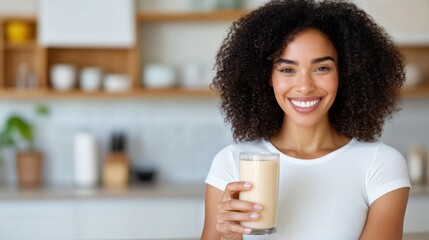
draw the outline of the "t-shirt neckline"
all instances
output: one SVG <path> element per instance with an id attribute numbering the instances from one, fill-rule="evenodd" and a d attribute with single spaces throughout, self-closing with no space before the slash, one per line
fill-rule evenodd
<path id="1" fill-rule="evenodd" d="M 265 145 L 268 149 L 271 152 L 280 154 L 281 159 L 283 159 L 287 161 L 299 164 L 305 164 L 309 165 L 313 164 L 317 164 L 328 161 L 328 160 L 332 159 L 339 154 L 347 150 L 353 146 L 357 141 L 353 137 L 348 143 L 341 147 L 325 155 L 318 158 L 307 159 L 303 159 L 289 156 L 285 154 L 276 148 L 271 142 L 267 140 L 263 140 L 263 141 Z"/>

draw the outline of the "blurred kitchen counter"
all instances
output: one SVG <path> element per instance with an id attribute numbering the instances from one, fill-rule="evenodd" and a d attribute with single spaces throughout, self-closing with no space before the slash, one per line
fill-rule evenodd
<path id="1" fill-rule="evenodd" d="M 404 240 L 428 240 L 429 238 L 429 232 L 427 233 L 422 233 L 404 234 L 403 239 Z"/>
<path id="2" fill-rule="evenodd" d="M 204 220 L 204 183 L 188 184 L 173 184 L 158 183 L 154 184 L 134 185 L 124 189 L 88 188 L 82 188 L 59 186 L 46 186 L 36 189 L 23 189 L 7 187 L 0 187 L 0 219 L 1 239 L 32 239 L 36 240 L 55 239 L 109 239 L 113 240 L 134 239 L 191 239 L 198 238 L 202 231 Z M 183 216 L 187 216 L 185 222 Z"/>
<path id="3" fill-rule="evenodd" d="M 0 186 L 0 201 L 15 200 L 41 200 L 78 199 L 82 199 L 125 198 L 129 199 L 136 198 L 159 199 L 204 199 L 205 183 L 183 183 L 179 184 L 175 183 L 159 183 L 141 184 L 131 185 L 126 188 L 106 188 L 102 187 L 86 188 L 82 188 L 70 186 L 52 186 L 46 185 L 42 187 L 31 189 L 23 189 L 18 187 Z M 412 187 L 410 198 L 417 197 L 429 197 L 429 185 L 418 185 Z"/>
<path id="4" fill-rule="evenodd" d="M 86 188 L 82 188 L 70 186 L 46 186 L 30 189 L 16 187 L 0 186 L 0 201 L 34 200 L 54 200 L 89 199 L 160 199 L 203 199 L 204 195 L 205 187 L 204 183 L 174 184 L 176 183 L 154 183 L 150 184 L 145 184 L 131 185 L 126 188 L 106 188 L 102 187 Z"/>
<path id="5" fill-rule="evenodd" d="M 23 189 L 0 186 L 0 228 L 6 239 L 35 239 L 31 236 L 37 236 L 41 239 L 70 239 L 128 239 L 132 238 L 139 239 L 198 239 L 204 220 L 204 183 L 180 184 L 157 183 L 153 184 L 132 185 L 125 189 L 87 188 L 79 188 L 68 186 L 46 186 L 36 189 Z M 409 203 L 404 230 L 404 240 L 429 240 L 429 229 L 427 225 L 429 191 L 427 186 L 413 187 Z M 31 228 L 33 231 L 22 231 L 21 228 Z M 186 222 L 182 217 L 186 215 Z M 55 225 L 55 230 L 51 227 Z"/>
<path id="6" fill-rule="evenodd" d="M 411 191 L 410 194 L 412 196 L 428 196 L 429 198 L 429 184 L 422 184 L 418 185 L 412 185 Z"/>

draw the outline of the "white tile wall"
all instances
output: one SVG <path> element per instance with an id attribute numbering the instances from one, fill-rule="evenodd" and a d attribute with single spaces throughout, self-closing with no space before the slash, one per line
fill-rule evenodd
<path id="1" fill-rule="evenodd" d="M 126 132 L 129 139 L 128 151 L 134 164 L 155 164 L 160 170 L 159 180 L 166 181 L 192 182 L 204 180 L 213 157 L 220 149 L 232 142 L 230 127 L 225 125 L 215 99 L 175 99 L 111 100 L 90 100 L 82 101 L 58 100 L 50 102 L 0 101 L 0 124 L 12 112 L 18 113 L 34 121 L 37 127 L 37 144 L 46 154 L 45 177 L 49 183 L 58 184 L 72 184 L 72 167 L 73 155 L 72 150 L 74 133 L 81 130 L 88 130 L 96 136 L 99 142 L 100 163 L 108 149 L 110 133 L 119 130 Z M 410 145 L 417 143 L 429 147 L 429 107 L 426 99 L 411 99 L 403 101 L 403 110 L 387 123 L 382 137 L 383 141 L 395 147 L 405 155 Z M 33 110 L 37 104 L 46 104 L 51 110 L 50 116 L 41 118 L 34 115 Z M 13 157 L 10 153 L 6 154 L 7 176 L 8 182 L 14 182 L 14 174 Z"/>
<path id="2" fill-rule="evenodd" d="M 78 131 L 84 130 L 89 131 L 95 135 L 99 142 L 100 163 L 108 150 L 110 134 L 115 131 L 124 131 L 128 137 L 128 150 L 133 164 L 155 164 L 160 170 L 159 180 L 165 181 L 186 182 L 203 181 L 210 166 L 211 161 L 216 152 L 231 142 L 231 136 L 229 128 L 225 126 L 223 119 L 217 107 L 217 101 L 213 99 L 172 99 L 115 100 L 59 101 L 33 103 L 22 101 L 0 101 L 0 122 L 3 123 L 8 115 L 13 112 L 23 115 L 36 124 L 37 128 L 37 145 L 45 152 L 45 178 L 49 183 L 58 184 L 72 184 L 73 162 L 73 136 Z M 39 117 L 32 113 L 36 104 L 45 104 L 49 107 L 51 114 L 47 117 Z M 14 168 L 11 154 L 6 154 L 7 176 L 8 182 L 14 182 Z"/>

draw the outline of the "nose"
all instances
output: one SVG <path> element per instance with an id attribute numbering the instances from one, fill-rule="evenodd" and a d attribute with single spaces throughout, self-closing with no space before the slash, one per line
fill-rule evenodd
<path id="1" fill-rule="evenodd" d="M 301 73 L 297 80 L 296 88 L 298 92 L 303 94 L 307 94 L 311 92 L 316 88 L 314 80 L 311 74 L 305 73 Z"/>

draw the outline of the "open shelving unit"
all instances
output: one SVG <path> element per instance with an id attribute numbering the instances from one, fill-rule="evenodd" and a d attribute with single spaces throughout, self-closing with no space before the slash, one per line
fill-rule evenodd
<path id="1" fill-rule="evenodd" d="M 141 25 L 148 23 L 202 22 L 234 21 L 247 14 L 248 10 L 219 10 L 221 11 L 168 13 L 140 12 L 136 13 L 136 33 L 137 38 L 136 45 L 130 48 L 45 48 L 39 45 L 37 35 L 37 16 L 0 16 L 0 30 L 2 34 L 0 40 L 0 99 L 32 99 L 55 98 L 114 98 L 167 97 L 213 97 L 217 94 L 207 87 L 203 89 L 192 89 L 174 88 L 156 89 L 146 88 L 140 84 L 141 69 L 140 56 L 141 43 L 145 42 L 140 33 Z M 94 92 L 85 92 L 78 89 L 63 92 L 54 90 L 51 86 L 49 76 L 49 70 L 52 65 L 58 63 L 73 63 L 77 68 L 87 66 L 97 66 L 107 72 L 116 73 L 123 73 L 129 75 L 132 82 L 131 90 L 124 92 L 107 92 L 102 90 Z M 429 97 L 429 44 L 418 46 L 399 46 L 408 63 L 416 64 L 422 69 L 424 81 L 417 86 L 403 89 L 403 96 L 408 97 Z M 6 23 L 17 20 L 27 22 L 33 30 L 34 34 L 28 42 L 18 44 L 8 42 L 5 33 Z M 38 81 L 38 86 L 32 89 L 16 89 L 17 74 L 19 66 L 22 62 L 27 62 L 34 71 Z"/>
<path id="2" fill-rule="evenodd" d="M 418 85 L 410 87 L 404 88 L 403 93 L 405 97 L 429 97 L 429 44 L 425 45 L 405 45 L 399 46 L 402 53 L 405 57 L 407 63 L 412 64 L 416 66 L 420 69 L 421 73 L 421 79 L 422 79 Z"/>
<path id="3" fill-rule="evenodd" d="M 199 12 L 175 13 L 155 13 L 137 12 L 136 17 L 136 33 L 137 38 L 136 45 L 130 48 L 45 48 L 38 43 L 37 32 L 37 16 L 0 16 L 0 30 L 1 34 L 0 43 L 0 99 L 34 99 L 57 98 L 110 98 L 114 99 L 121 98 L 160 97 L 213 97 L 217 94 L 207 87 L 199 89 L 173 88 L 146 88 L 140 84 L 140 47 L 142 40 L 139 33 L 141 24 L 152 22 L 175 22 L 180 21 L 199 22 L 233 21 L 244 15 L 247 11 L 241 10 L 233 10 L 229 11 Z M 57 91 L 52 88 L 49 77 L 49 68 L 56 63 L 69 63 L 74 65 L 78 68 L 86 66 L 96 66 L 110 73 L 123 73 L 129 75 L 132 82 L 131 90 L 124 92 L 108 92 L 101 90 L 93 92 L 86 92 L 76 88 L 69 91 Z M 12 43 L 8 41 L 5 32 L 6 26 L 9 21 L 25 21 L 30 25 L 34 33 L 31 39 L 24 43 Z M 19 65 L 24 62 L 28 63 L 37 76 L 37 86 L 30 89 L 18 89 L 16 85 Z"/>

